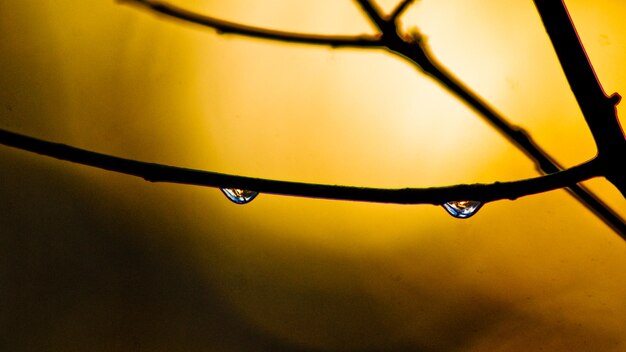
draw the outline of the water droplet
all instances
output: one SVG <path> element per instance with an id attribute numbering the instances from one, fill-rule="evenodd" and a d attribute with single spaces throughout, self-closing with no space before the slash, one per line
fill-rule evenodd
<path id="1" fill-rule="evenodd" d="M 221 191 L 225 194 L 228 199 L 237 204 L 244 204 L 248 203 L 254 199 L 258 194 L 258 192 L 254 191 L 240 189 L 234 188 L 221 188 Z"/>
<path id="2" fill-rule="evenodd" d="M 482 203 L 478 201 L 464 200 L 462 201 L 453 201 L 443 204 L 443 206 L 453 217 L 460 218 L 468 218 L 475 214 L 481 207 Z"/>

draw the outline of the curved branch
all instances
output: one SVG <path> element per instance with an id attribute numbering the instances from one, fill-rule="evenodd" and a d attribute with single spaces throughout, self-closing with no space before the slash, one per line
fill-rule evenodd
<path id="1" fill-rule="evenodd" d="M 239 176 L 184 168 L 132 160 L 94 152 L 62 144 L 55 143 L 0 129 L 0 144 L 66 161 L 139 177 L 151 182 L 164 182 L 213 187 L 246 189 L 271 194 L 340 200 L 406 204 L 429 204 L 440 205 L 449 201 L 460 200 L 476 200 L 484 203 L 504 199 L 512 199 L 562 188 L 598 176 L 600 172 L 596 161 L 592 160 L 578 166 L 557 173 L 519 181 L 484 184 L 459 185 L 444 187 L 387 189 L 315 184 L 272 180 Z"/>
<path id="2" fill-rule="evenodd" d="M 381 31 L 380 35 L 351 37 L 339 36 L 322 36 L 275 31 L 228 22 L 201 15 L 154 0 L 118 0 L 118 1 L 141 5 L 155 12 L 185 21 L 194 23 L 226 33 L 233 33 L 251 37 L 304 44 L 327 45 L 334 47 L 383 48 L 402 57 L 433 78 L 457 97 L 475 110 L 531 160 L 535 163 L 538 170 L 547 175 L 563 169 L 550 155 L 539 147 L 524 130 L 511 124 L 443 66 L 437 62 L 427 49 L 421 35 L 414 33 L 408 37 L 397 33 L 396 18 L 411 1 L 403 0 L 389 16 L 384 16 L 378 7 L 368 0 L 356 0 L 367 15 Z M 582 204 L 606 224 L 626 239 L 626 221 L 615 212 L 605 203 L 582 185 L 571 185 L 567 190 Z M 624 184 L 623 171 L 619 171 L 619 163 L 607 162 L 605 155 L 600 155 L 605 170 L 603 174 L 615 184 Z M 619 154 L 613 160 L 619 160 L 626 148 L 623 143 L 615 154 Z M 626 189 L 625 185 L 619 189 Z"/>
<path id="3" fill-rule="evenodd" d="M 235 34 L 254 38 L 293 43 L 320 45 L 335 47 L 347 47 L 364 48 L 377 47 L 381 46 L 380 37 L 369 35 L 352 36 L 340 35 L 317 35 L 297 33 L 274 30 L 240 24 L 203 15 L 163 2 L 156 0 L 119 0 L 120 2 L 138 5 L 145 7 L 154 12 L 191 23 L 195 23 L 204 27 L 215 29 L 219 34 Z"/>

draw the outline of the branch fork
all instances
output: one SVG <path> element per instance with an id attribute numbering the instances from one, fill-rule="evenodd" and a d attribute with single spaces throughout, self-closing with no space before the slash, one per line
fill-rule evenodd
<path id="1" fill-rule="evenodd" d="M 566 171 L 545 151 L 537 145 L 526 131 L 512 124 L 436 60 L 429 49 L 424 36 L 416 29 L 401 34 L 398 28 L 399 18 L 415 0 L 403 0 L 387 15 L 371 0 L 354 0 L 377 29 L 378 35 L 321 35 L 287 32 L 239 24 L 192 12 L 159 0 L 116 0 L 121 3 L 140 6 L 150 12 L 215 30 L 220 34 L 231 34 L 286 43 L 367 49 L 383 49 L 408 61 L 479 114 L 484 120 L 528 157 L 544 175 L 531 179 L 487 185 L 461 185 L 432 188 L 381 189 L 346 186 L 319 185 L 251 178 L 142 162 L 105 155 L 30 137 L 0 129 L 0 144 L 68 161 L 141 177 L 149 181 L 178 183 L 214 187 L 228 187 L 277 194 L 331 199 L 408 204 L 442 204 L 450 201 L 469 200 L 487 202 L 503 199 L 511 199 L 564 187 L 580 202 L 626 240 L 626 221 L 588 190 L 577 183 L 593 177 L 604 176 L 626 196 L 626 171 L 622 168 L 626 153 L 626 140 L 617 119 L 615 107 L 622 98 L 616 93 L 607 98 L 602 90 L 562 1 L 554 0 L 534 0 L 536 6 L 554 46 L 564 71 L 598 147 L 598 157 Z"/>

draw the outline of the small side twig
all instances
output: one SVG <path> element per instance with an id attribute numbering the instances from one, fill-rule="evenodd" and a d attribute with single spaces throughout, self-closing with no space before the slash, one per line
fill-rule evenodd
<path id="1" fill-rule="evenodd" d="M 189 11 L 185 9 L 157 0 L 121 0 L 121 2 L 144 7 L 154 12 L 187 22 L 197 24 L 208 28 L 212 28 L 221 34 L 233 34 L 260 39 L 273 40 L 283 42 L 338 47 L 353 47 L 362 48 L 377 47 L 381 45 L 379 37 L 368 35 L 351 36 L 343 35 L 320 35 L 306 34 L 274 30 L 246 25 L 223 20 Z"/>

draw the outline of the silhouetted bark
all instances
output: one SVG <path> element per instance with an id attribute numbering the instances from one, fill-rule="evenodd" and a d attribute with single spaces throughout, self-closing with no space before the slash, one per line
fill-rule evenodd
<path id="1" fill-rule="evenodd" d="M 419 33 L 404 34 L 399 32 L 397 24 L 399 17 L 414 0 L 402 0 L 390 14 L 385 14 L 370 0 L 355 0 L 378 30 L 378 35 L 345 36 L 341 35 L 334 36 L 293 33 L 243 25 L 199 14 L 156 0 L 125 0 L 124 2 L 143 6 L 153 12 L 227 33 L 283 42 L 357 48 L 382 48 L 407 60 L 422 72 L 428 75 L 475 111 L 530 159 L 544 176 L 521 181 L 428 188 L 383 189 L 311 184 L 270 180 L 216 173 L 142 162 L 105 155 L 29 137 L 0 129 L 0 143 L 18 148 L 61 159 L 140 177 L 153 182 L 170 182 L 206 186 L 246 189 L 275 194 L 344 200 L 413 204 L 426 203 L 437 205 L 456 200 L 473 200 L 488 202 L 503 199 L 511 199 L 564 187 L 597 216 L 624 238 L 626 238 L 626 221 L 588 190 L 577 183 L 598 176 L 606 177 L 626 196 L 626 173 L 619 167 L 626 154 L 626 142 L 616 116 L 615 106 L 619 101 L 619 95 L 606 96 L 597 80 L 562 1 L 534 0 L 568 80 L 598 147 L 598 155 L 592 160 L 578 166 L 565 170 L 522 129 L 512 124 L 435 59 Z"/>

